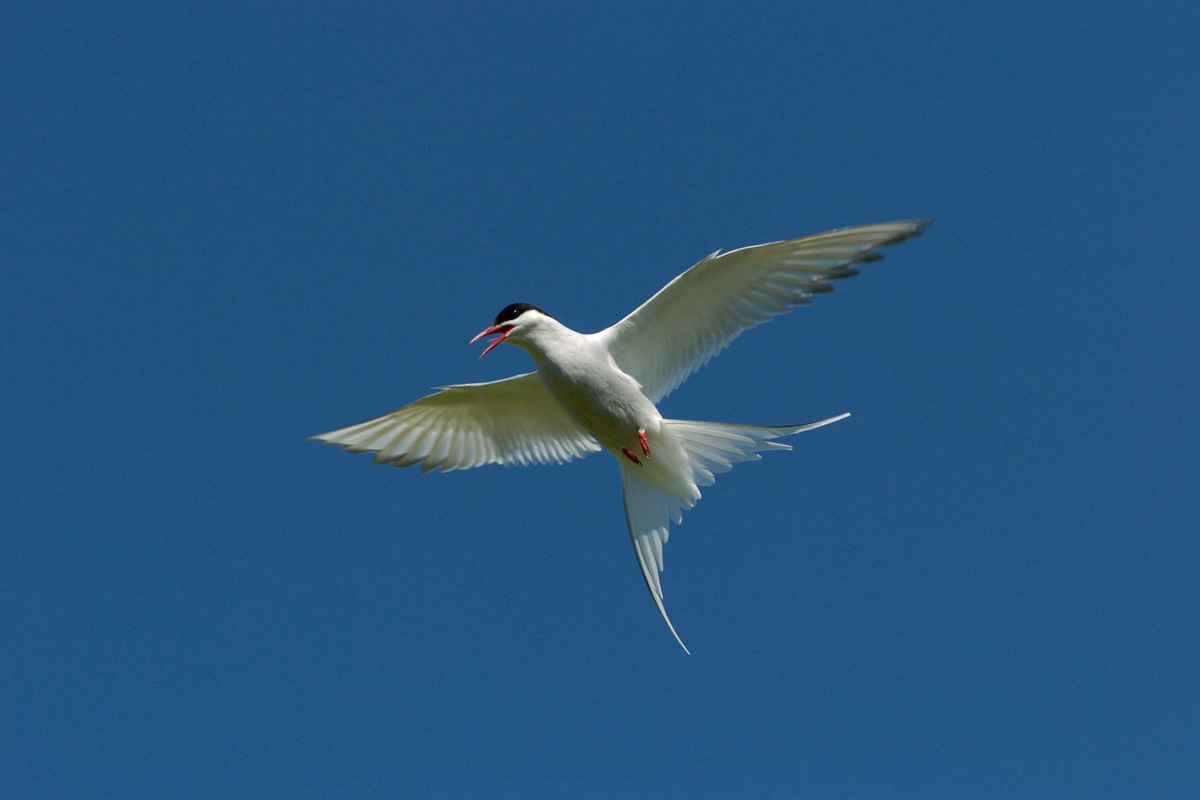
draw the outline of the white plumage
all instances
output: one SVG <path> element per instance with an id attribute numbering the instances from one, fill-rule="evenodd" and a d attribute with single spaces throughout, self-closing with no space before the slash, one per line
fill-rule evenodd
<path id="1" fill-rule="evenodd" d="M 659 577 L 670 524 L 699 499 L 700 489 L 737 462 L 760 459 L 759 451 L 791 448 L 773 440 L 843 419 L 848 413 L 805 425 L 765 427 L 664 419 L 655 405 L 745 330 L 810 301 L 811 295 L 834 290 L 829 281 L 857 274 L 856 265 L 882 258 L 877 249 L 919 235 L 930 222 L 911 220 L 847 228 L 807 237 L 714 253 L 671 281 L 644 304 L 612 327 L 593 334 L 579 334 L 530 304 L 510 304 L 476 339 L 496 333 L 484 354 L 502 342 L 517 344 L 532 355 L 537 371 L 493 382 L 450 386 L 387 415 L 314 437 L 354 452 L 375 452 L 375 462 L 447 471 L 491 464 L 561 463 L 603 449 L 614 455 L 621 470 L 627 524 L 641 572 L 658 608 L 675 638 L 683 646 L 665 611 Z"/>

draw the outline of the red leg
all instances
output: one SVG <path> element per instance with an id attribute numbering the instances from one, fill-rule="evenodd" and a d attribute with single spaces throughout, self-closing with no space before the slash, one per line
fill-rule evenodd
<path id="1" fill-rule="evenodd" d="M 641 466 L 641 462 L 629 449 L 625 448 L 621 448 L 624 455 L 629 458 L 632 462 Z"/>
<path id="2" fill-rule="evenodd" d="M 639 429 L 638 436 L 644 455 L 649 456 L 650 454 L 650 449 L 646 437 L 644 429 Z"/>

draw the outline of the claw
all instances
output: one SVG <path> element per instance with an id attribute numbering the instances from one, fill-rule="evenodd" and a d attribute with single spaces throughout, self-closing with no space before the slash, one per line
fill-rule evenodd
<path id="1" fill-rule="evenodd" d="M 642 448 L 644 455 L 649 456 L 650 454 L 650 449 L 646 437 L 644 429 L 639 429 L 638 434 L 638 438 Z"/>
<path id="2" fill-rule="evenodd" d="M 629 449 L 625 448 L 621 448 L 623 454 L 627 457 L 634 463 L 641 466 L 641 462 Z"/>

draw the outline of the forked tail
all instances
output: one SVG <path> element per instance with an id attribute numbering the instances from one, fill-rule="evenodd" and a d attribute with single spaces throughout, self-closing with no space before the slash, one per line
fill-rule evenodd
<path id="1" fill-rule="evenodd" d="M 713 485 L 714 474 L 729 471 L 734 463 L 761 459 L 759 452 L 766 450 L 788 450 L 792 447 L 772 440 L 836 422 L 850 415 L 843 414 L 826 420 L 795 426 L 753 426 L 679 420 L 663 420 L 662 425 L 674 433 L 687 455 L 693 482 L 699 486 Z M 643 577 L 661 615 L 678 642 L 687 651 L 665 611 L 659 574 L 663 568 L 663 548 L 668 538 L 670 521 L 681 522 L 683 509 L 694 505 L 695 500 L 678 497 L 654 487 L 643 478 L 636 467 L 618 459 L 621 469 L 623 496 L 628 528 Z"/>
<path id="2" fill-rule="evenodd" d="M 715 481 L 714 474 L 729 471 L 734 463 L 761 459 L 759 452 L 769 450 L 791 450 L 791 446 L 773 440 L 823 426 L 848 417 L 847 413 L 820 421 L 792 426 L 758 426 L 679 420 L 664 420 L 663 425 L 669 428 L 678 436 L 689 459 L 695 483 L 700 486 L 712 485 Z"/>

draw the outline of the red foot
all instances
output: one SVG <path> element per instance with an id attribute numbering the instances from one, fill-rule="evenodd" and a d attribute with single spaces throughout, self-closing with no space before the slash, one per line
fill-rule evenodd
<path id="1" fill-rule="evenodd" d="M 639 429 L 638 436 L 644 455 L 649 456 L 650 454 L 650 449 L 646 438 L 644 429 Z"/>
<path id="2" fill-rule="evenodd" d="M 625 448 L 621 448 L 624 455 L 629 458 L 632 462 L 641 466 L 641 462 L 629 449 Z"/>

